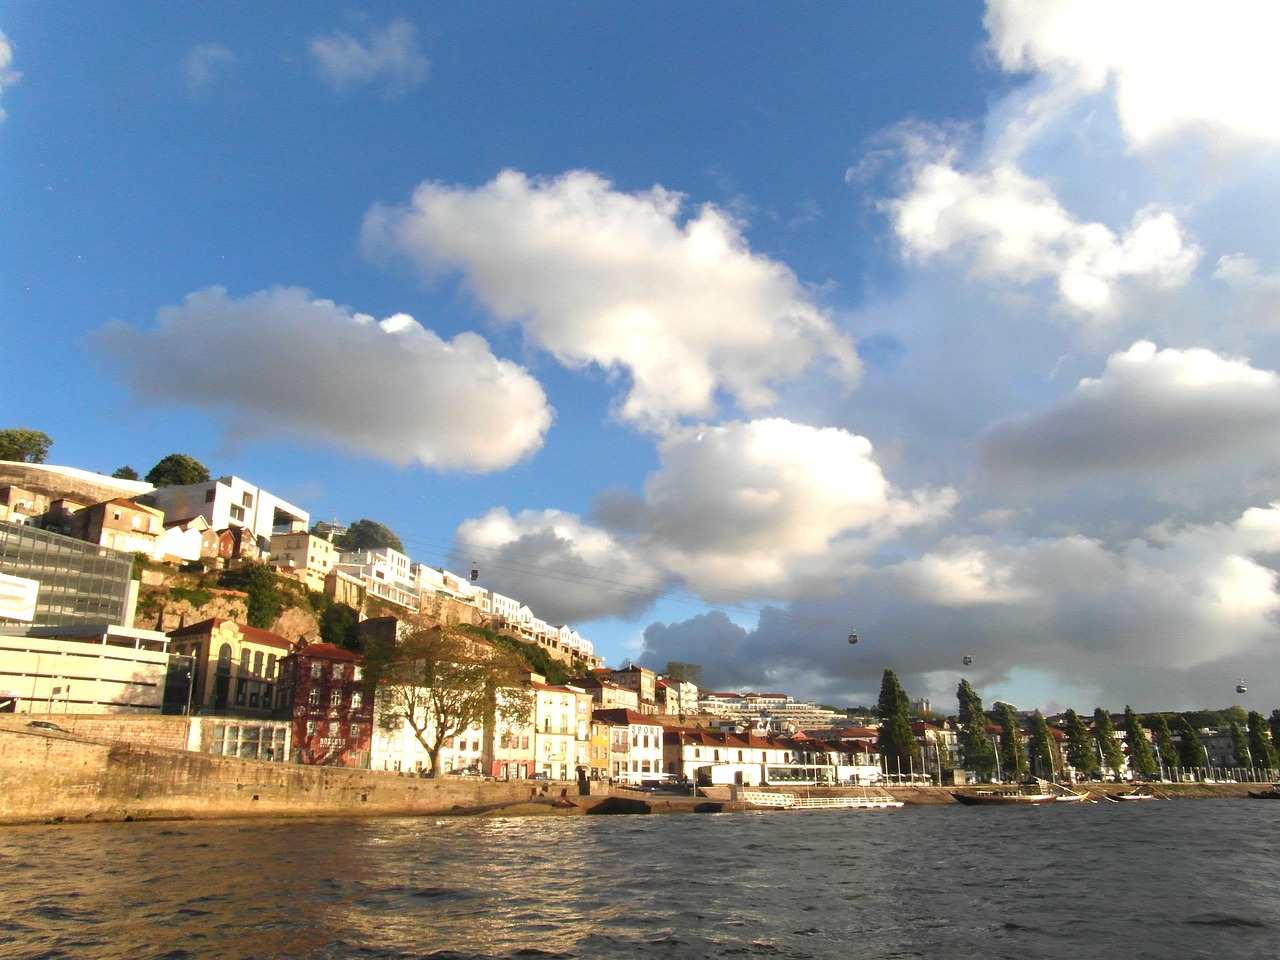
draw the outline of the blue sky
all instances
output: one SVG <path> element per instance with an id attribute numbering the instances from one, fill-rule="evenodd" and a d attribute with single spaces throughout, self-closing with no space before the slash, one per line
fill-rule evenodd
<path id="1" fill-rule="evenodd" d="M 1268 47 L 1280 28 L 1269 3 L 1225 2 L 1207 23 L 1195 4 L 994 1 L 983 3 L 306 4 L 0 4 L 1 313 L 9 363 L 0 424 L 39 428 L 55 439 L 49 462 L 108 472 L 181 451 L 289 499 L 318 517 L 373 518 L 397 531 L 415 561 L 481 570 L 482 582 L 580 630 L 609 662 L 696 660 L 722 688 L 776 689 L 837 704 L 872 701 L 884 667 L 894 667 L 910 693 L 950 705 L 961 668 L 987 698 L 1040 707 L 1178 708 L 1277 704 L 1280 389 L 1277 123 L 1266 99 L 1278 79 Z"/>

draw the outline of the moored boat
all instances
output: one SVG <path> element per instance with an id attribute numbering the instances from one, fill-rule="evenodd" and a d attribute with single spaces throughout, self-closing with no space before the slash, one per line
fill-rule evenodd
<path id="1" fill-rule="evenodd" d="M 959 802 L 966 805 L 1036 805 L 1054 803 L 1059 797 L 1052 793 L 1035 793 L 1016 791 L 980 790 L 966 793 L 952 791 L 952 796 Z"/>
<path id="2" fill-rule="evenodd" d="M 1105 794 L 1107 800 L 1114 802 L 1137 801 L 1146 801 L 1158 799 L 1152 792 L 1135 789 L 1116 794 Z"/>

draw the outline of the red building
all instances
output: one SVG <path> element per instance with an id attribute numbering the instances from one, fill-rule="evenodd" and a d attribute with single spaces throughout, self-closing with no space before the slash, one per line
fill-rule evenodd
<path id="1" fill-rule="evenodd" d="M 280 713 L 290 712 L 293 722 L 292 740 L 296 762 L 303 764 L 369 768 L 373 728 L 373 703 L 365 688 L 359 655 L 327 643 L 311 643 L 282 660 L 280 674 Z"/>

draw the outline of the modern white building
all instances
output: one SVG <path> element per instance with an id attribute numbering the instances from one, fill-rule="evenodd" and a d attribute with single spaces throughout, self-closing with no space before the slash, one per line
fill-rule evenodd
<path id="1" fill-rule="evenodd" d="M 357 578 L 362 582 L 370 595 L 413 611 L 418 609 L 418 593 L 414 588 L 409 559 L 406 555 L 389 547 L 341 553 L 332 568 L 338 573 Z"/>
<path id="2" fill-rule="evenodd" d="M 257 553 L 269 553 L 273 532 L 306 531 L 310 519 L 307 512 L 235 476 L 230 476 L 195 484 L 158 487 L 146 497 L 146 501 L 163 510 L 167 524 L 203 515 L 212 530 L 219 531 L 231 528 L 238 528 L 253 535 Z"/>

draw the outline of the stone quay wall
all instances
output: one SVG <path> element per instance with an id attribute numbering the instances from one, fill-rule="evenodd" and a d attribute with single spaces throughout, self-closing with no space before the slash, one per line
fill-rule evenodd
<path id="1" fill-rule="evenodd" d="M 8 715 L 0 726 L 0 824 L 159 819 L 196 819 L 255 816 L 348 816 L 445 814 L 508 805 L 558 793 L 567 786 L 524 781 L 492 782 L 453 778 L 437 780 L 404 777 L 391 773 L 273 763 L 225 758 L 120 740 L 100 739 L 27 727 L 28 715 Z"/>

